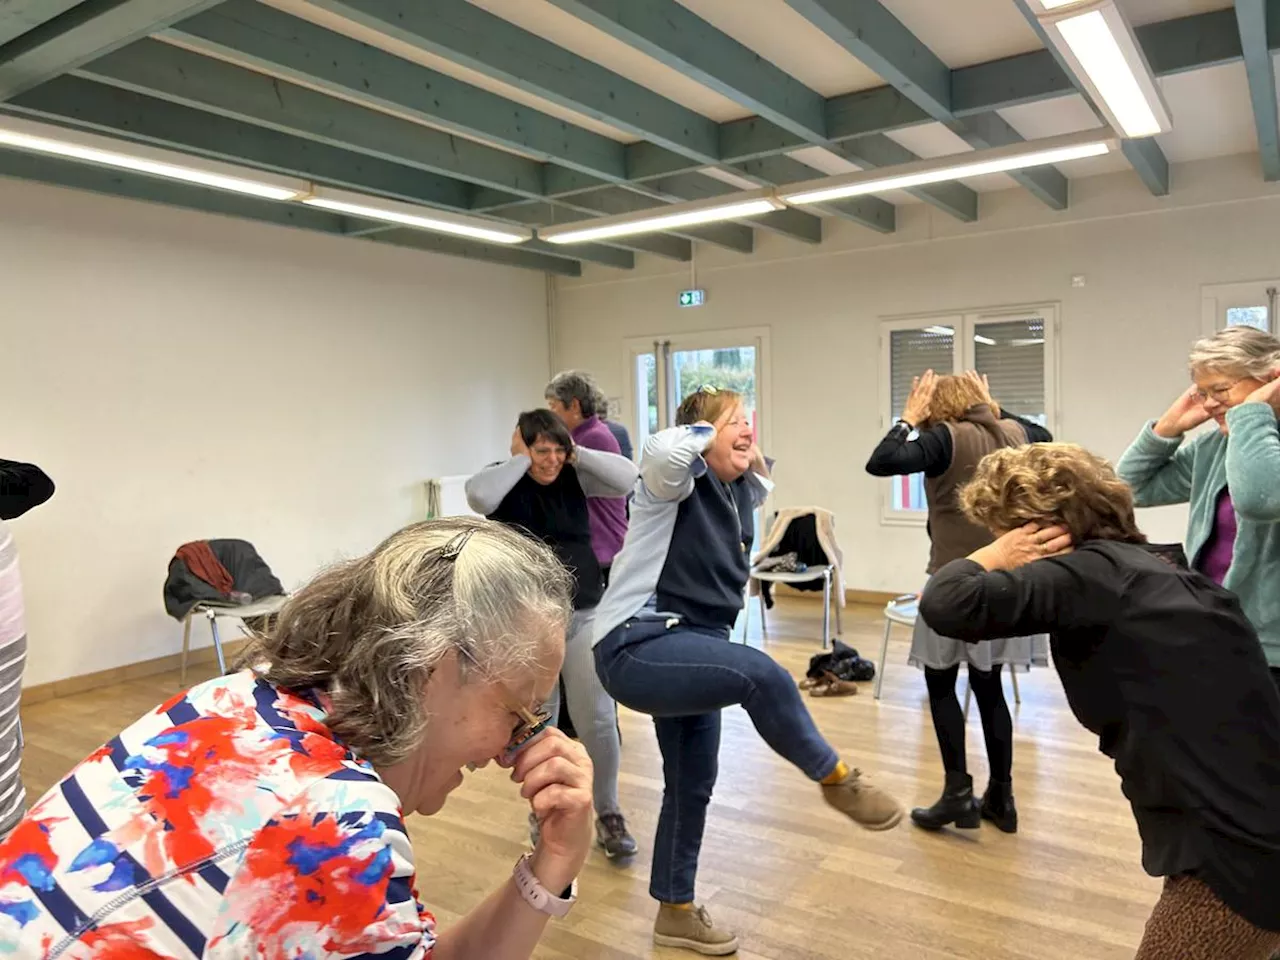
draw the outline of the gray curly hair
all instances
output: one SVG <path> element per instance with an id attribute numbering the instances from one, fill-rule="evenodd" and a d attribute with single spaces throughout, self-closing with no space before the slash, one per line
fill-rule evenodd
<path id="1" fill-rule="evenodd" d="M 548 547 L 501 524 L 479 518 L 450 518 L 415 524 L 393 534 L 368 555 L 330 567 L 293 595 L 270 630 L 252 639 L 240 662 L 268 681 L 285 689 L 322 691 L 332 704 L 326 723 L 341 742 L 378 767 L 402 761 L 421 744 L 429 719 L 423 707 L 423 690 L 433 670 L 451 650 L 459 650 L 464 681 L 478 673 L 482 683 L 514 678 L 538 665 L 555 636 L 563 637 L 571 616 L 569 574 Z"/>
<path id="2" fill-rule="evenodd" d="M 1259 379 L 1265 379 L 1280 366 L 1280 340 L 1270 334 L 1249 326 L 1239 325 L 1226 328 L 1195 343 L 1189 357 L 1189 366 L 1192 373 L 1208 372 Z"/>
<path id="3" fill-rule="evenodd" d="M 587 418 L 602 412 L 597 403 L 603 396 L 590 375 L 583 371 L 569 370 L 556 374 L 548 384 L 544 393 L 547 400 L 557 400 L 567 408 L 571 406 L 573 400 L 578 400 L 583 418 Z"/>

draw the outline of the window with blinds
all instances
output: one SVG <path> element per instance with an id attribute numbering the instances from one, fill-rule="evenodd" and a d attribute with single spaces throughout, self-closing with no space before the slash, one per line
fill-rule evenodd
<path id="1" fill-rule="evenodd" d="M 941 375 L 971 369 L 987 376 L 993 398 L 1007 411 L 1048 427 L 1053 423 L 1052 392 L 1053 332 L 1056 310 L 1048 309 L 998 315 L 969 314 L 885 323 L 881 349 L 888 389 L 884 393 L 886 426 L 902 413 L 914 379 L 930 368 Z M 921 520 L 926 510 L 923 475 L 890 478 L 884 519 Z"/>

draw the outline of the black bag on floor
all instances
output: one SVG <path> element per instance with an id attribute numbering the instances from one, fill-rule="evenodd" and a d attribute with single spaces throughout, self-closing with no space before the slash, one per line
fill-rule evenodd
<path id="1" fill-rule="evenodd" d="M 862 682 L 874 680 L 876 669 L 875 664 L 861 657 L 856 649 L 849 646 L 838 639 L 833 639 L 831 651 L 815 655 L 811 658 L 806 675 L 813 679 L 821 679 L 826 673 L 830 673 L 843 680 Z"/>

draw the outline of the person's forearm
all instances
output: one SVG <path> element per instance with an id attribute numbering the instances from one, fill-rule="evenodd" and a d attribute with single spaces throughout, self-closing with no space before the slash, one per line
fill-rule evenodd
<path id="1" fill-rule="evenodd" d="M 534 909 L 524 900 L 512 879 L 508 879 L 501 887 L 453 925 L 439 933 L 432 955 L 432 960 L 528 960 L 542 935 L 550 916 Z"/>
<path id="2" fill-rule="evenodd" d="M 630 493 L 639 474 L 638 467 L 631 461 L 618 454 L 578 446 L 576 453 L 580 483 L 589 497 L 623 497 Z"/>
<path id="3" fill-rule="evenodd" d="M 467 480 L 464 489 L 468 504 L 473 511 L 486 516 L 494 512 L 529 469 L 531 461 L 528 456 L 521 454 L 512 457 L 507 461 L 487 467 Z"/>

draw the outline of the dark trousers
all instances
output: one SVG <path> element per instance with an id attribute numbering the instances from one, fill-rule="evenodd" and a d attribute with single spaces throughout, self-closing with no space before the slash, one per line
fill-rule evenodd
<path id="1" fill-rule="evenodd" d="M 664 791 L 654 847 L 649 893 L 661 902 L 686 903 L 694 900 L 696 872 L 708 805 L 717 776 L 722 707 L 742 704 L 758 732 L 771 748 L 817 782 L 832 773 L 840 758 L 816 728 L 790 675 L 770 657 L 757 649 L 729 642 L 727 631 L 700 630 L 661 620 L 631 620 L 612 630 L 595 648 L 596 666 L 606 691 L 620 703 L 652 716 L 663 761 Z"/>

